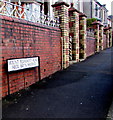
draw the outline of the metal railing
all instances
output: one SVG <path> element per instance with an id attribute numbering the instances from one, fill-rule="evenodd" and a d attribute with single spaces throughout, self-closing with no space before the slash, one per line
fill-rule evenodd
<path id="1" fill-rule="evenodd" d="M 49 15 L 45 15 L 43 11 L 41 12 L 37 10 L 34 10 L 34 11 L 31 9 L 27 7 L 23 7 L 21 4 L 21 2 L 17 2 L 17 4 L 12 3 L 7 1 L 1 0 L 0 1 L 0 14 L 3 15 L 4 15 L 17 18 L 19 19 L 23 19 L 29 21 L 37 23 L 40 23 L 48 26 L 59 27 L 59 18 L 51 17 Z"/>

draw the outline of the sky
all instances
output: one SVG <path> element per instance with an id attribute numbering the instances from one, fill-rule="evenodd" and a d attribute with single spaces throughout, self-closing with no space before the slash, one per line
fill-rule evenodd
<path id="1" fill-rule="evenodd" d="M 108 15 L 111 15 L 111 2 L 113 2 L 113 0 L 97 0 L 102 4 L 106 4 L 106 8 L 109 10 Z M 113 6 L 112 7 L 113 9 Z"/>

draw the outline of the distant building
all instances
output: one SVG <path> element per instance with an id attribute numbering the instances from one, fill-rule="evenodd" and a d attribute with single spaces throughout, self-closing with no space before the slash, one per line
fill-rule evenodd
<path id="1" fill-rule="evenodd" d="M 50 6 L 56 2 L 61 1 L 68 3 L 70 5 L 72 3 L 74 3 L 74 7 L 81 12 L 83 12 L 83 0 L 47 0 L 49 1 L 44 3 L 48 4 L 48 9 L 49 7 L 48 12 L 50 15 L 51 16 L 53 16 L 53 8 Z"/>
<path id="2" fill-rule="evenodd" d="M 72 3 L 74 3 L 74 6 L 78 11 L 83 12 L 83 0 L 5 0 L 8 2 L 12 3 L 16 5 L 19 5 L 25 8 L 23 8 L 23 13 L 25 10 L 26 16 L 25 15 L 22 17 L 28 19 L 32 14 L 30 13 L 33 13 L 34 16 L 38 18 L 40 17 L 40 13 L 42 12 L 42 13 L 51 17 L 52 17 L 54 16 L 53 9 L 51 5 L 54 4 L 56 3 L 54 2 L 62 1 L 68 3 L 70 5 Z M 9 14 L 11 10 L 12 12 L 12 9 L 14 9 L 10 4 L 7 4 L 6 8 L 7 8 Z M 16 9 L 18 10 L 18 6 Z M 14 15 L 17 16 L 19 15 Z M 3 12 L 5 12 L 4 10 Z"/>
<path id="3" fill-rule="evenodd" d="M 108 26 L 106 25 L 111 24 L 110 22 L 110 18 L 108 18 L 108 10 L 106 9 L 106 5 L 102 5 L 96 0 L 87 0 L 87 2 L 83 0 L 5 0 L 11 2 L 17 5 L 19 5 L 23 7 L 21 12 L 20 10 L 19 12 L 19 10 L 17 6 L 16 8 L 18 11 L 17 13 L 16 9 L 13 13 L 14 15 L 12 16 L 18 17 L 20 13 L 21 14 L 25 12 L 25 14 L 23 14 L 21 18 L 24 18 L 28 20 L 35 21 L 34 19 L 38 20 L 37 21 L 37 23 L 40 19 L 41 12 L 42 13 L 44 14 L 42 15 L 47 15 L 51 17 L 52 18 L 54 16 L 53 9 L 51 5 L 55 3 L 56 2 L 60 1 L 68 3 L 70 6 L 71 2 L 75 8 L 76 9 L 81 12 L 86 14 L 87 18 L 96 18 L 103 23 L 104 26 Z M 6 12 L 9 14 L 11 13 L 9 12 L 13 10 L 11 9 L 15 9 L 9 4 L 7 4 L 6 9 L 2 11 L 3 12 L 1 13 Z"/>
<path id="4" fill-rule="evenodd" d="M 39 0 L 5 0 L 6 2 L 2 4 L 6 4 L 4 5 L 4 9 L 2 9 L 1 13 L 3 14 L 7 14 L 9 16 L 13 16 L 17 17 L 21 16 L 21 18 L 23 18 L 27 19 L 31 17 L 31 15 L 33 15 L 38 18 L 38 17 L 41 15 L 36 13 L 40 13 L 42 9 L 42 6 L 43 2 Z M 11 4 L 12 2 L 13 4 L 14 5 Z"/>
<path id="5" fill-rule="evenodd" d="M 107 23 L 108 14 L 108 10 L 106 9 L 106 5 L 102 5 L 96 0 L 89 0 L 86 2 L 85 0 L 83 3 L 83 11 L 87 16 L 89 18 L 96 18 L 103 23 L 104 27 L 105 26 L 109 23 Z"/>
<path id="6" fill-rule="evenodd" d="M 110 28 L 111 26 L 113 30 L 113 15 L 109 15 L 111 16 L 108 16 L 108 24 L 110 24 Z"/>
<path id="7" fill-rule="evenodd" d="M 79 11 L 83 13 L 83 0 L 71 0 L 70 3 L 74 3 L 74 7 Z"/>

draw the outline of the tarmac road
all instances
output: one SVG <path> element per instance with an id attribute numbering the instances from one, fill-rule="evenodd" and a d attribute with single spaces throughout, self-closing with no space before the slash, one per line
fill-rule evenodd
<path id="1" fill-rule="evenodd" d="M 113 63 L 112 65 L 113 57 L 113 47 L 111 51 L 111 49 L 109 49 L 102 51 L 98 54 L 92 56 L 85 60 L 85 61 L 71 65 L 68 69 L 61 71 L 56 73 L 50 77 L 45 79 L 43 82 L 38 85 L 34 85 L 27 90 L 23 92 L 18 93 L 18 95 L 14 95 L 13 98 L 3 100 L 3 118 L 76 118 L 77 120 L 80 118 L 84 118 L 88 119 L 89 118 L 92 120 L 96 118 L 100 120 L 100 118 L 106 118 L 110 106 L 112 101 L 113 93 Z M 16 97 L 19 96 L 21 97 Z"/>

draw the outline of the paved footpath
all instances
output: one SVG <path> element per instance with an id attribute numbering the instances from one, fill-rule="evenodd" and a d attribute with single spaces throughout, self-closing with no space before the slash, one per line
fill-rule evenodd
<path id="1" fill-rule="evenodd" d="M 113 58 L 113 49 L 108 49 L 101 52 L 100 53 L 90 57 L 84 61 L 76 64 L 71 65 L 68 69 L 58 72 L 47 79 L 46 79 L 41 83 L 39 85 L 35 85 L 25 91 L 21 93 L 18 93 L 18 95 L 15 95 L 15 99 L 10 97 L 9 101 L 4 99 L 3 104 L 3 118 L 78 118 L 84 118 L 88 119 L 89 118 L 101 120 L 100 118 L 106 118 L 110 106 L 112 102 L 113 92 L 113 66 L 112 62 Z"/>

